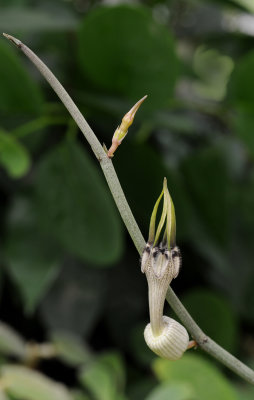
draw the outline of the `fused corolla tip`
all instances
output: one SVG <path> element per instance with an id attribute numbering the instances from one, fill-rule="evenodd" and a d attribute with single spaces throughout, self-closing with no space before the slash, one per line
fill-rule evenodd
<path id="1" fill-rule="evenodd" d="M 164 178 L 162 191 L 154 206 L 150 221 L 148 241 L 143 253 L 141 260 L 141 268 L 142 272 L 146 272 L 148 269 L 152 269 L 157 278 L 161 278 L 167 273 L 172 279 L 177 276 L 180 268 L 181 262 L 180 250 L 176 245 L 176 224 L 174 204 L 168 190 L 166 177 Z M 161 216 L 157 226 L 156 221 L 159 205 L 163 197 L 163 206 Z"/>
<path id="2" fill-rule="evenodd" d="M 167 245 L 168 249 L 175 247 L 176 233 L 176 226 L 175 211 L 173 202 L 168 190 L 167 185 L 167 181 L 164 177 L 163 185 L 163 189 L 158 199 L 155 204 L 151 217 L 150 223 L 149 232 L 148 242 L 156 245 L 160 238 L 163 227 L 165 226 L 164 233 L 162 239 L 162 244 Z M 163 195 L 163 208 L 160 220 L 156 230 L 156 220 L 158 208 L 162 198 Z"/>
<path id="3" fill-rule="evenodd" d="M 168 190 L 167 185 L 164 191 L 165 195 L 167 198 L 167 220 L 165 232 L 165 238 L 167 241 L 168 248 L 172 248 L 171 249 L 175 246 L 176 242 L 176 224 L 175 211 L 174 204 Z"/>
<path id="4" fill-rule="evenodd" d="M 156 236 L 159 234 L 160 234 L 161 228 L 158 227 L 157 231 L 155 233 L 156 227 L 156 220 L 158 208 L 161 201 L 162 197 L 164 193 L 164 189 L 163 189 L 158 199 L 157 200 L 153 209 L 150 221 L 149 231 L 148 242 L 149 244 L 154 245 L 156 244 L 155 237 Z M 166 215 L 165 212 L 165 207 L 163 207 L 163 210 L 159 226 L 160 226 L 161 222 L 163 224 L 165 220 Z"/>
<path id="5" fill-rule="evenodd" d="M 131 125 L 133 122 L 136 113 L 139 108 L 143 102 L 147 97 L 147 95 L 146 95 L 138 101 L 125 115 L 122 120 L 121 125 L 117 127 L 116 131 L 114 133 L 112 140 L 112 144 L 108 152 L 108 157 L 111 158 L 113 157 L 114 153 L 119 145 L 120 145 L 122 141 L 127 134 L 128 133 L 128 129 Z"/>

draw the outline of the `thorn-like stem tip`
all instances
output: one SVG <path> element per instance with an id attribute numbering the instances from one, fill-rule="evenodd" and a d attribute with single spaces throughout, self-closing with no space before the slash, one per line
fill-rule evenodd
<path id="1" fill-rule="evenodd" d="M 3 33 L 4 38 L 5 37 L 13 43 L 18 47 L 21 47 L 22 43 L 21 41 L 14 37 L 6 33 Z"/>

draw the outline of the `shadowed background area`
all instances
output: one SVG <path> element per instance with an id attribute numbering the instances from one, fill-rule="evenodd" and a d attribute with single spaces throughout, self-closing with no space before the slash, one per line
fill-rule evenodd
<path id="1" fill-rule="evenodd" d="M 172 287 L 204 331 L 225 348 L 250 366 L 254 367 L 254 164 L 254 76 L 254 6 L 251 0 L 152 0 L 148 1 L 30 0 L 2 0 L 0 8 L 0 31 L 14 35 L 30 47 L 52 70 L 73 98 L 101 142 L 110 147 L 113 133 L 126 112 L 144 95 L 149 95 L 138 112 L 126 138 L 115 154 L 113 162 L 131 208 L 146 240 L 153 206 L 161 191 L 164 176 L 175 205 L 177 226 L 177 244 L 182 251 L 183 265 L 178 278 L 172 282 Z M 174 362 L 159 359 L 146 347 L 143 337 L 144 326 L 149 322 L 146 279 L 140 270 L 139 257 L 121 220 L 97 161 L 84 138 L 57 97 L 35 68 L 18 49 L 2 37 L 0 41 L 0 378 L 0 399 L 33 400 L 234 400 L 252 400 L 254 395 L 252 388 L 198 349 L 188 351 L 180 361 Z M 173 316 L 167 305 L 164 314 Z"/>

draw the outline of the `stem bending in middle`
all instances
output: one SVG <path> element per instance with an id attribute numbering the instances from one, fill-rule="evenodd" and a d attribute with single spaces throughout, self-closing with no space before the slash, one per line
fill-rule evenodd
<path id="1" fill-rule="evenodd" d="M 124 222 L 139 253 L 141 255 L 145 247 L 145 241 L 130 209 L 111 161 L 107 156 L 103 148 L 92 130 L 83 116 L 80 112 L 75 104 L 63 87 L 54 75 L 44 63 L 26 46 L 19 40 L 8 34 L 3 35 L 16 45 L 31 60 L 48 82 L 68 110 L 91 146 L 94 153 L 101 163 L 101 167 L 103 171 L 111 192 Z M 169 286 L 167 294 L 167 300 L 173 309 L 194 338 L 205 351 L 213 356 L 248 382 L 254 384 L 254 371 L 233 356 L 213 341 L 205 336 L 201 330 L 184 307 L 171 288 Z"/>

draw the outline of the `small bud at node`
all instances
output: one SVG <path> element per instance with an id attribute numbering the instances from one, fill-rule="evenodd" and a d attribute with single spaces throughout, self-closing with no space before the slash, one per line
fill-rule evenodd
<path id="1" fill-rule="evenodd" d="M 128 133 L 128 129 L 132 124 L 136 113 L 138 109 L 143 102 L 147 97 L 147 95 L 146 95 L 135 104 L 130 110 L 123 118 L 120 126 L 118 126 L 113 136 L 112 140 L 112 144 L 108 152 L 108 157 L 111 158 L 113 157 L 114 153 L 119 145 L 120 145 L 122 141 L 127 134 Z"/>

